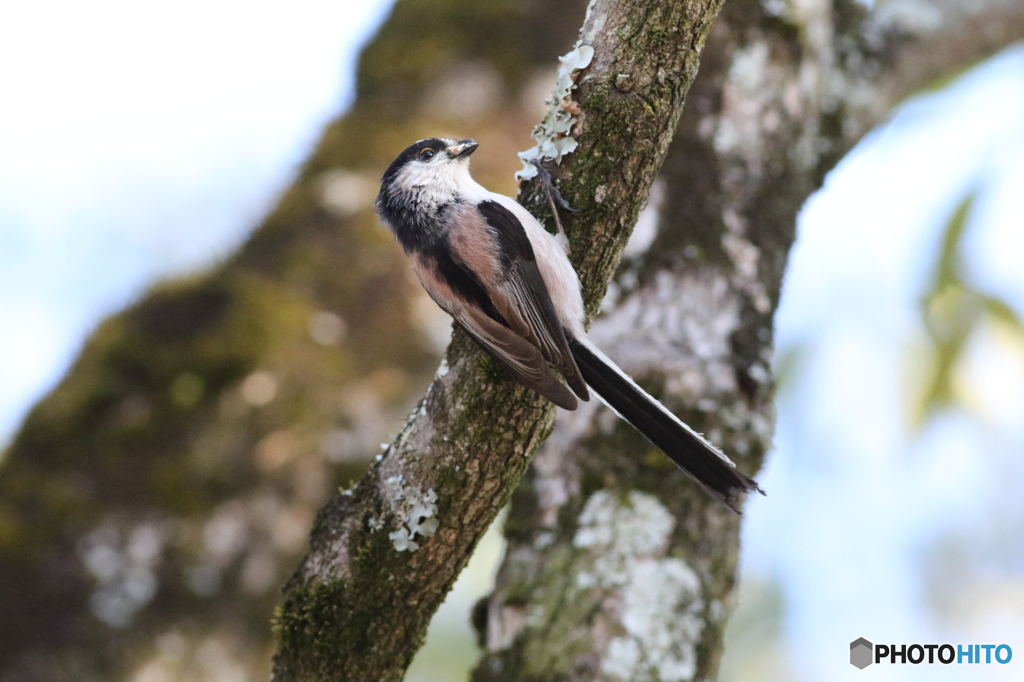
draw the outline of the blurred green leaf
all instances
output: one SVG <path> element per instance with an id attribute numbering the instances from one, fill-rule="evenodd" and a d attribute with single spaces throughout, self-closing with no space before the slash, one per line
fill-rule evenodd
<path id="1" fill-rule="evenodd" d="M 962 278 L 962 242 L 967 229 L 975 195 L 972 191 L 965 197 L 951 217 L 943 232 L 941 247 L 930 286 L 921 299 L 922 322 L 928 337 L 927 342 L 930 359 L 923 383 L 912 391 L 916 397 L 912 412 L 912 427 L 920 428 L 932 414 L 942 409 L 955 406 L 957 399 L 954 383 L 954 375 L 966 345 L 973 333 L 987 320 L 995 319 L 1024 332 L 1024 326 L 1006 303 L 991 295 L 980 292 Z"/>

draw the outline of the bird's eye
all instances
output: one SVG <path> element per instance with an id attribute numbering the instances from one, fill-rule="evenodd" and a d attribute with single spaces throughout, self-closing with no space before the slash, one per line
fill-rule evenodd
<path id="1" fill-rule="evenodd" d="M 435 154 L 434 150 L 429 148 L 425 148 L 420 153 L 420 157 L 424 160 L 428 160 L 432 158 Z"/>

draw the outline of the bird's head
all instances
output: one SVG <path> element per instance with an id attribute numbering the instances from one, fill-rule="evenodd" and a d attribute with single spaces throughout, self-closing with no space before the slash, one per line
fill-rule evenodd
<path id="1" fill-rule="evenodd" d="M 384 173 L 381 182 L 381 195 L 416 197 L 416 201 L 431 204 L 445 203 L 461 193 L 463 189 L 473 182 L 469 174 L 469 158 L 479 145 L 476 141 L 469 139 L 458 141 L 446 138 L 431 138 L 416 142 L 401 152 Z"/>

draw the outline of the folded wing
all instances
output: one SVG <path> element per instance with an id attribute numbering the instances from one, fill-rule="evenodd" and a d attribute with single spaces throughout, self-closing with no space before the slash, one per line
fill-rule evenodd
<path id="1" fill-rule="evenodd" d="M 586 401 L 589 397 L 586 385 L 569 347 L 565 331 L 554 308 L 549 292 L 537 264 L 532 246 L 520 221 L 505 207 L 495 201 L 483 201 L 475 208 L 496 242 L 499 264 L 489 290 L 491 301 L 511 329 L 538 347 L 547 361 L 556 366 L 578 397 Z"/>
<path id="2" fill-rule="evenodd" d="M 436 303 L 453 317 L 487 353 L 508 369 L 514 379 L 551 400 L 564 409 L 573 410 L 578 406 L 577 398 L 553 374 L 546 358 L 535 341 L 519 333 L 507 323 L 498 306 L 513 315 L 502 294 L 495 295 L 493 302 L 478 274 L 479 270 L 469 268 L 459 260 L 455 249 L 444 246 L 417 254 L 413 259 L 413 267 L 426 291 Z"/>

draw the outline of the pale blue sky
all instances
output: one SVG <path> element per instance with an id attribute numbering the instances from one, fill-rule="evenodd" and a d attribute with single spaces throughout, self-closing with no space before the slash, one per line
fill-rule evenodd
<path id="1" fill-rule="evenodd" d="M 761 481 L 770 496 L 752 500 L 744 529 L 743 576 L 778 583 L 784 594 L 784 653 L 794 674 L 805 681 L 854 679 L 869 672 L 875 680 L 1020 680 L 1020 664 L 974 668 L 954 666 L 882 666 L 863 672 L 847 664 L 849 642 L 859 637 L 882 643 L 1009 643 L 1024 660 L 1024 500 L 1019 493 L 1024 486 L 1024 338 L 985 328 L 968 343 L 967 359 L 957 373 L 957 394 L 967 407 L 940 414 L 916 434 L 908 427 L 912 392 L 919 384 L 925 346 L 919 303 L 930 282 L 944 226 L 969 191 L 977 190 L 964 245 L 965 276 L 970 284 L 1004 299 L 1024 319 L 1024 47 L 1017 47 L 981 65 L 943 91 L 910 100 L 841 162 L 803 209 L 776 322 L 779 354 L 799 349 L 799 361 L 778 400 L 777 442 Z"/>

